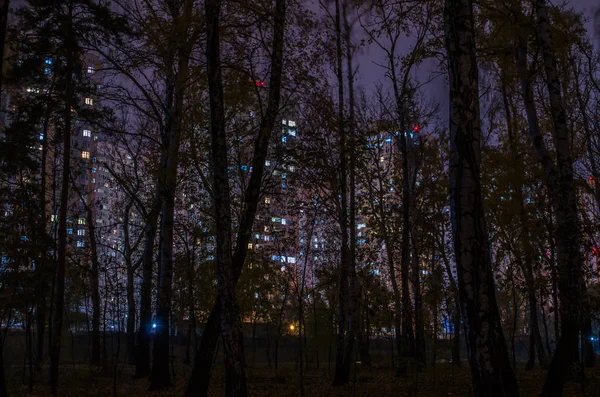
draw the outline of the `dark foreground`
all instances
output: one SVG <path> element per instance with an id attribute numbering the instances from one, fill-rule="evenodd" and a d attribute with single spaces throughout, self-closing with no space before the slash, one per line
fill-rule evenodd
<path id="1" fill-rule="evenodd" d="M 456 370 L 449 364 L 437 364 L 435 368 L 431 367 L 403 378 L 396 378 L 390 368 L 376 368 L 371 371 L 359 369 L 349 386 L 336 388 L 331 386 L 331 376 L 327 373 L 327 368 L 319 370 L 313 369 L 305 371 L 305 396 L 354 396 L 396 397 L 411 396 L 473 396 L 469 369 L 465 366 Z M 133 380 L 130 367 L 119 365 L 116 377 L 101 371 L 92 371 L 87 365 L 62 366 L 60 379 L 59 396 L 70 397 L 93 396 L 182 396 L 191 367 L 180 365 L 175 368 L 175 383 L 172 389 L 160 392 L 148 392 L 146 380 Z M 248 369 L 248 384 L 250 396 L 263 397 L 278 396 L 291 397 L 300 395 L 298 373 L 292 364 L 280 368 L 277 372 L 265 366 Z M 49 396 L 48 388 L 44 383 L 47 371 L 36 373 L 33 392 L 28 392 L 28 379 L 23 379 L 22 368 L 7 368 L 9 387 L 9 396 Z M 586 369 L 585 391 L 581 391 L 581 383 L 568 383 L 563 396 L 567 397 L 600 396 L 600 368 Z M 538 369 L 526 372 L 520 367 L 518 373 L 521 396 L 527 397 L 539 395 L 545 375 L 545 371 Z M 218 368 L 214 375 L 210 396 L 224 396 L 224 381 L 222 368 Z"/>

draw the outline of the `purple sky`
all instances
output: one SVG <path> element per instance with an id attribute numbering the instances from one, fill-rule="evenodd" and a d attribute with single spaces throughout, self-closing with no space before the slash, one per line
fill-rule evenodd
<path id="1" fill-rule="evenodd" d="M 373 45 L 363 49 L 357 60 L 359 71 L 358 85 L 368 92 L 373 89 L 375 84 L 378 82 L 384 83 L 384 87 L 389 85 L 389 81 L 385 78 L 383 69 L 374 63 L 385 63 L 385 55 L 382 50 Z M 592 34 L 592 19 L 594 9 L 600 8 L 600 0 L 566 0 L 569 5 L 579 12 L 584 12 L 586 16 L 590 21 L 586 24 L 590 37 Z M 445 74 L 430 83 L 425 89 L 428 95 L 433 95 L 437 100 L 446 103 Z M 421 65 L 418 74 L 418 79 L 425 80 L 438 68 L 438 62 L 430 61 Z M 400 49 L 407 51 L 410 42 Z M 356 26 L 357 31 L 361 29 L 360 26 Z M 555 2 L 560 0 L 549 0 Z"/>

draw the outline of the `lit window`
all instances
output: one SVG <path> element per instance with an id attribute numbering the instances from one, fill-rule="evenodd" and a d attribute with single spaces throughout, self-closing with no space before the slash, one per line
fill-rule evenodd
<path id="1" fill-rule="evenodd" d="M 282 122 L 283 125 L 287 125 L 287 120 L 283 119 Z"/>
<path id="2" fill-rule="evenodd" d="M 85 236 L 85 234 L 86 234 L 84 229 L 81 229 L 77 230 L 77 235 L 80 236 Z"/>
<path id="3" fill-rule="evenodd" d="M 295 170 L 295 166 L 291 165 L 288 167 L 288 168 L 290 172 L 294 172 Z"/>
<path id="4" fill-rule="evenodd" d="M 85 100 L 85 104 L 88 105 L 92 106 L 93 104 L 93 99 L 88 97 L 86 97 Z"/>
<path id="5" fill-rule="evenodd" d="M 56 215 L 51 215 L 51 221 L 53 222 L 57 222 L 58 218 L 58 216 Z"/>
<path id="6" fill-rule="evenodd" d="M 271 199 L 269 197 L 265 197 L 265 204 L 269 204 L 271 203 Z"/>
<path id="7" fill-rule="evenodd" d="M 45 64 L 52 65 L 53 62 L 51 58 L 46 58 L 45 60 Z"/>
<path id="8" fill-rule="evenodd" d="M 96 173 L 97 171 L 97 169 L 96 168 L 92 168 L 92 173 Z"/>
<path id="9" fill-rule="evenodd" d="M 77 241 L 77 247 L 81 247 L 80 248 L 85 246 L 85 242 L 83 241 Z"/>
<path id="10" fill-rule="evenodd" d="M 95 71 L 95 69 L 93 65 L 91 65 L 87 67 L 87 73 L 89 74 L 93 74 Z"/>
<path id="11" fill-rule="evenodd" d="M 282 137 L 282 142 L 285 143 L 287 142 L 287 137 L 285 136 Z"/>
<path id="12" fill-rule="evenodd" d="M 99 137 L 98 139 L 98 136 L 94 136 L 94 141 L 98 141 Z"/>
<path id="13" fill-rule="evenodd" d="M 287 257 L 287 262 L 293 264 L 297 263 L 296 262 L 296 258 L 294 257 Z"/>
<path id="14" fill-rule="evenodd" d="M 90 157 L 90 152 L 84 151 L 82 151 L 81 156 L 84 159 L 89 159 Z"/>
<path id="15" fill-rule="evenodd" d="M 281 266 L 281 269 L 280 269 L 283 273 L 286 269 L 286 267 L 285 266 Z"/>
<path id="16" fill-rule="evenodd" d="M 264 240 L 266 241 L 270 241 L 270 236 L 268 235 L 264 235 Z"/>
<path id="17" fill-rule="evenodd" d="M 86 137 L 91 137 L 91 130 L 85 129 L 83 131 L 83 136 Z"/>
<path id="18" fill-rule="evenodd" d="M 258 239 L 260 239 L 260 234 L 255 234 L 255 238 Z"/>
<path id="19" fill-rule="evenodd" d="M 264 226 L 264 232 L 269 232 L 269 227 L 268 226 Z"/>
<path id="20" fill-rule="evenodd" d="M 252 250 L 252 245 L 253 247 L 252 243 L 248 243 L 248 249 L 251 250 Z"/>
<path id="21" fill-rule="evenodd" d="M 86 223 L 86 222 L 85 218 L 78 218 L 78 224 L 81 225 L 85 225 Z"/>
<path id="22" fill-rule="evenodd" d="M 283 182 L 282 184 L 282 188 L 286 188 L 287 186 L 286 182 Z"/>
<path id="23" fill-rule="evenodd" d="M 94 178 L 92 178 L 92 182 L 90 183 L 95 184 L 96 183 L 96 179 Z"/>
<path id="24" fill-rule="evenodd" d="M 286 173 L 282 173 L 282 179 L 285 179 L 286 177 Z"/>
<path id="25" fill-rule="evenodd" d="M 281 218 L 276 217 L 272 217 L 272 221 L 273 223 L 277 223 L 281 222 Z"/>
<path id="26" fill-rule="evenodd" d="M 288 122 L 288 126 L 291 127 L 295 127 L 296 125 L 295 121 L 289 120 Z"/>
<path id="27" fill-rule="evenodd" d="M 270 161 L 268 160 L 265 161 L 265 166 L 268 166 L 266 167 L 270 166 Z"/>
<path id="28" fill-rule="evenodd" d="M 67 228 L 67 234 L 73 234 L 73 228 Z"/>
<path id="29" fill-rule="evenodd" d="M 286 225 L 287 224 L 286 219 L 282 218 L 281 220 L 281 224 L 284 225 Z"/>
<path id="30" fill-rule="evenodd" d="M 296 129 L 290 129 L 288 132 L 290 136 L 296 136 Z"/>

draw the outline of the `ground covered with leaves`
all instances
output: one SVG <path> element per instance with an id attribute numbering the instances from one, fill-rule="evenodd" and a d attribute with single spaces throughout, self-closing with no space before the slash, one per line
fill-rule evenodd
<path id="1" fill-rule="evenodd" d="M 378 397 L 455 396 L 474 396 L 468 366 L 457 369 L 449 364 L 439 364 L 418 372 L 414 371 L 405 377 L 395 377 L 392 368 L 359 369 L 352 375 L 351 383 L 344 387 L 333 387 L 331 383 L 332 378 L 327 368 L 305 370 L 305 396 L 374 396 Z M 146 395 L 159 397 L 166 396 L 182 396 L 191 370 L 190 366 L 176 365 L 173 388 L 159 392 L 147 392 L 147 381 L 143 379 L 132 379 L 132 368 L 125 366 L 97 370 L 85 365 L 62 366 L 60 380 L 59 395 L 66 397 L 97 396 L 131 396 Z M 289 397 L 300 395 L 298 372 L 294 365 L 283 365 L 276 371 L 267 367 L 248 368 L 248 386 L 250 396 L 262 397 L 281 396 Z M 34 374 L 33 392 L 29 392 L 28 376 L 24 377 L 22 368 L 7 368 L 9 387 L 9 396 L 49 396 L 49 388 L 44 384 L 47 370 Z M 569 383 L 565 390 L 564 397 L 600 396 L 600 368 L 586 369 L 586 380 L 583 389 L 581 383 Z M 546 370 L 536 369 L 527 372 L 522 368 L 518 368 L 518 374 L 521 396 L 527 397 L 539 395 L 546 374 Z M 225 384 L 222 367 L 217 367 L 211 385 L 210 396 L 223 396 Z"/>

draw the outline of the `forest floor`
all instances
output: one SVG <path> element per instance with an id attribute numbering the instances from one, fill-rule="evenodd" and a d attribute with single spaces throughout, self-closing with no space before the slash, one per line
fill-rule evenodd
<path id="1" fill-rule="evenodd" d="M 343 387 L 333 387 L 327 369 L 305 371 L 305 396 L 395 397 L 440 396 L 473 396 L 470 373 L 466 365 L 459 369 L 455 369 L 449 364 L 437 364 L 418 373 L 413 373 L 408 376 L 396 378 L 392 369 L 379 368 L 369 371 L 363 369 L 352 375 L 350 385 Z M 124 396 L 182 396 L 192 366 L 176 365 L 174 386 L 170 389 L 159 392 L 148 392 L 146 379 L 132 380 L 132 368 L 119 365 L 116 377 L 93 371 L 86 365 L 61 366 L 59 396 L 70 397 L 91 396 L 95 397 Z M 299 390 L 298 372 L 293 365 L 282 365 L 277 372 L 267 367 L 256 367 L 247 371 L 249 395 L 259 397 L 295 397 L 300 395 Z M 12 367 L 6 369 L 10 396 L 49 396 L 49 390 L 45 383 L 47 370 L 35 374 L 33 392 L 29 392 L 27 384 L 28 378 L 23 379 L 23 370 Z M 529 371 L 519 368 L 518 374 L 521 397 L 539 396 L 547 372 L 540 369 Z M 600 396 L 600 367 L 586 369 L 587 384 L 583 392 L 580 384 L 570 383 L 566 386 L 564 397 L 575 397 Z M 225 386 L 222 367 L 216 367 L 211 385 L 210 396 L 223 396 Z"/>

